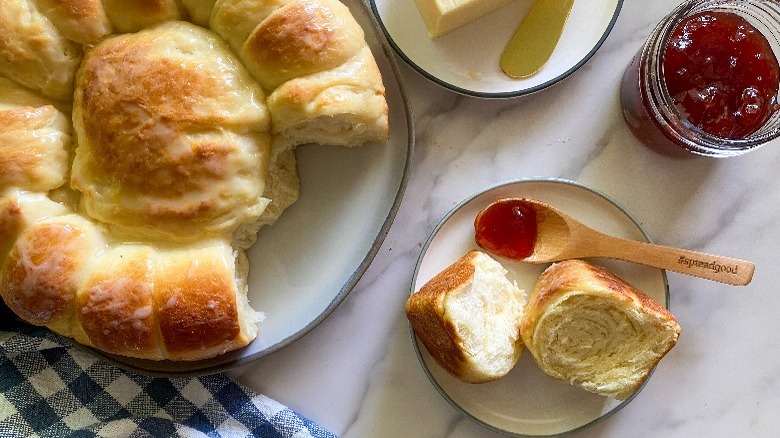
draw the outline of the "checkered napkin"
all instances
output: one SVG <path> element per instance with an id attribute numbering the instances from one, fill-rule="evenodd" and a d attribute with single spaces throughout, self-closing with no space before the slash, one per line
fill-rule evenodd
<path id="1" fill-rule="evenodd" d="M 45 329 L 30 327 L 14 327 L 14 331 L 0 331 L 0 437 L 252 437 L 337 438 L 333 434 L 267 397 L 253 393 L 222 374 L 183 379 L 169 379 L 146 377 L 123 371 L 77 348 Z"/>

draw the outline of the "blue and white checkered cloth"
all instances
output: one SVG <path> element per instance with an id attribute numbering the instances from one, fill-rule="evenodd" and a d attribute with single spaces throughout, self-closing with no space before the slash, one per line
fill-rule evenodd
<path id="1" fill-rule="evenodd" d="M 167 379 L 142 376 L 124 371 L 80 350 L 46 329 L 22 326 L 10 331 L 0 331 L 0 437 L 252 437 L 337 438 L 333 434 L 268 397 L 254 393 L 222 374 L 182 379 Z"/>

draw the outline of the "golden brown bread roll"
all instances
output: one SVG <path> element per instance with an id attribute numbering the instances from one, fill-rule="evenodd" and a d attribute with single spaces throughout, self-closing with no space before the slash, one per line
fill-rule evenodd
<path id="1" fill-rule="evenodd" d="M 71 145 L 70 124 L 66 115 L 50 104 L 46 104 L 43 98 L 30 91 L 24 89 L 10 80 L 0 77 L 0 190 L 16 187 L 28 190 L 47 191 L 58 187 L 65 183 Z"/>
<path id="2" fill-rule="evenodd" d="M 230 43 L 239 54 L 251 73 L 263 86 L 269 96 L 273 133 L 285 137 L 292 146 L 310 142 L 349 146 L 372 142 L 386 142 L 389 136 L 388 111 L 384 86 L 373 56 L 365 41 L 364 34 L 347 7 L 336 0 L 221 0 L 215 5 L 211 19 L 212 28 Z"/>
<path id="3" fill-rule="evenodd" d="M 32 0 L 8 0 L 3 2 L 0 12 L 0 76 L 4 76 L 32 89 L 41 91 L 44 95 L 61 100 L 72 100 L 73 80 L 82 55 L 80 47 L 75 43 L 67 39 L 59 29 L 53 25 L 47 17 L 38 11 Z"/>
<path id="4" fill-rule="evenodd" d="M 412 294 L 406 302 L 405 311 L 415 333 L 431 355 L 440 365 L 456 378 L 469 383 L 482 383 L 497 379 L 508 373 L 518 360 L 523 348 L 520 336 L 520 325 L 525 299 L 522 292 L 506 278 L 506 271 L 499 263 L 483 252 L 471 251 L 431 279 L 418 291 Z"/>
<path id="5" fill-rule="evenodd" d="M 624 400 L 639 388 L 662 357 L 675 345 L 681 330 L 673 315 L 657 302 L 604 268 L 579 260 L 570 260 L 554 264 L 544 271 L 529 298 L 522 321 L 521 331 L 524 344 L 533 355 L 541 369 L 548 374 L 591 392 Z"/>
<path id="6" fill-rule="evenodd" d="M 185 15 L 190 22 L 202 27 L 209 27 L 209 22 L 213 7 L 217 0 L 180 0 L 181 7 L 183 8 L 183 15 Z"/>
<path id="7" fill-rule="evenodd" d="M 7 305 L 19 316 L 26 321 L 38 325 L 46 325 L 59 332 L 67 332 L 70 328 L 76 295 L 82 277 L 90 266 L 94 257 L 107 246 L 95 226 L 79 215 L 65 215 L 34 222 L 18 237 L 0 271 L 0 290 Z"/>
<path id="8" fill-rule="evenodd" d="M 158 250 L 146 245 L 122 245 L 112 248 L 98 259 L 91 273 L 80 286 L 76 300 L 76 310 L 71 333 L 64 332 L 83 344 L 94 346 L 105 352 L 146 359 L 196 360 L 215 356 L 247 345 L 256 335 L 259 315 L 250 309 L 246 301 L 245 276 L 236 265 L 236 256 L 230 246 L 223 242 L 216 241 L 188 249 Z"/>
<path id="9" fill-rule="evenodd" d="M 107 250 L 92 263 L 89 272 L 79 284 L 78 293 L 75 299 L 75 312 L 67 331 L 63 330 L 59 333 L 73 337 L 82 344 L 94 346 L 105 352 L 143 358 L 160 359 L 164 357 L 163 349 L 156 332 L 157 314 L 154 304 L 154 251 L 149 245 L 121 245 Z"/>
<path id="10" fill-rule="evenodd" d="M 178 7 L 176 0 L 150 0 L 138 1 L 116 0 L 102 0 L 106 13 L 112 24 L 116 32 L 121 33 L 135 32 L 156 24 L 162 23 L 166 21 L 179 20 L 182 18 L 182 14 Z"/>
<path id="11" fill-rule="evenodd" d="M 32 192 L 16 189 L 10 189 L 0 193 L 0 266 L 2 264 L 19 235 L 38 220 L 69 214 L 67 207 L 51 200 L 48 196 L 42 193 Z"/>
<path id="12" fill-rule="evenodd" d="M 246 345 L 257 336 L 259 314 L 250 308 L 246 295 L 247 262 L 244 250 L 253 244 L 259 227 L 271 224 L 298 198 L 299 183 L 293 146 L 306 142 L 339 143 L 331 138 L 337 130 L 349 144 L 387 139 L 387 110 L 381 78 L 363 34 L 346 7 L 335 0 L 167 0 L 124 2 L 116 0 L 7 0 L 0 10 L 0 296 L 20 317 L 108 353 L 147 359 L 202 360 Z M 265 91 L 254 75 L 289 84 L 278 93 L 281 129 L 274 133 Z M 284 37 L 255 30 L 275 27 L 291 32 Z M 222 38 L 196 25 L 212 27 Z M 254 76 L 244 65 L 253 60 Z M 280 11 L 287 3 L 302 3 Z"/>
<path id="13" fill-rule="evenodd" d="M 306 76 L 289 80 L 274 90 L 268 99 L 268 105 L 273 117 L 273 132 L 293 140 L 297 144 L 315 142 L 346 146 L 354 146 L 373 141 L 385 141 L 389 138 L 388 111 L 380 72 L 368 47 L 364 47 L 352 58 L 335 68 Z"/>
<path id="14" fill-rule="evenodd" d="M 295 0 L 217 0 L 212 10 L 210 18 L 210 28 L 228 42 L 235 53 L 240 54 L 244 44 L 257 26 L 276 9 Z"/>
<path id="15" fill-rule="evenodd" d="M 257 324 L 264 316 L 250 308 L 246 296 L 248 264 L 242 253 L 236 253 L 228 244 L 217 242 L 183 250 L 161 251 L 157 258 L 155 278 L 155 307 L 158 312 L 161 336 L 170 360 L 195 360 L 203 356 L 210 357 L 244 346 L 256 337 L 258 331 Z"/>
<path id="16" fill-rule="evenodd" d="M 51 21 L 54 26 L 61 32 L 65 38 L 80 44 L 94 44 L 101 38 L 112 33 L 113 29 L 104 9 L 101 0 L 35 0 L 35 4 L 38 10 Z"/>
<path id="17" fill-rule="evenodd" d="M 266 90 L 273 90 L 287 80 L 316 73 L 339 66 L 351 58 L 365 46 L 363 30 L 354 19 L 346 6 L 336 0 L 299 0 L 286 4 L 275 10 L 257 25 L 242 46 L 241 55 L 251 73 L 256 77 Z"/>
<path id="18" fill-rule="evenodd" d="M 73 117 L 79 144 L 73 165 L 72 186 L 84 193 L 84 207 L 90 216 L 111 225 L 117 233 L 134 238 L 146 238 L 185 242 L 235 232 L 244 246 L 252 243 L 241 227 L 258 219 L 268 201 L 262 197 L 270 147 L 269 118 L 262 90 L 251 78 L 223 41 L 204 29 L 184 22 L 170 22 L 136 33 L 110 37 L 89 51 L 78 74 Z"/>

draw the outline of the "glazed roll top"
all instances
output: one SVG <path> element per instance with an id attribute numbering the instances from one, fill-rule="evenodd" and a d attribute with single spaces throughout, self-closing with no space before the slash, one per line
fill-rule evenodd
<path id="1" fill-rule="evenodd" d="M 47 96 L 60 100 L 71 100 L 73 91 L 73 79 L 80 62 L 82 54 L 80 46 L 67 38 L 46 16 L 38 12 L 33 0 L 9 0 L 3 2 L 0 12 L 0 74 L 34 90 L 38 90 Z"/>
<path id="2" fill-rule="evenodd" d="M 84 193 L 84 207 L 90 216 L 111 225 L 118 234 L 138 239 L 161 239 L 184 242 L 236 232 L 245 247 L 250 244 L 240 227 L 257 220 L 269 201 L 262 198 L 270 148 L 269 117 L 262 90 L 251 78 L 223 41 L 201 28 L 185 22 L 170 22 L 141 32 L 111 37 L 89 51 L 79 72 L 74 107 L 74 125 L 78 141 L 73 167 L 72 186 Z"/>
<path id="3" fill-rule="evenodd" d="M 338 67 L 310 75 L 292 79 L 279 86 L 268 98 L 268 105 L 273 115 L 273 130 L 289 138 L 295 139 L 297 143 L 321 142 L 346 146 L 354 146 L 370 141 L 386 140 L 388 136 L 387 106 L 380 73 L 369 47 L 363 47 L 352 57 Z"/>
<path id="4" fill-rule="evenodd" d="M 68 333 L 73 312 L 76 293 L 88 268 L 93 264 L 93 258 L 107 246 L 100 234 L 92 223 L 78 215 L 63 215 L 36 221 L 23 231 L 11 249 L 0 275 L 3 297 L 7 305 L 23 319 L 33 324 L 50 326 L 57 331 Z"/>
<path id="5" fill-rule="evenodd" d="M 108 3 L 100 0 L 71 0 L 67 1 L 57 0 L 34 0 L 33 3 L 38 12 L 50 20 L 54 27 L 60 31 L 65 38 L 80 44 L 93 44 L 103 37 L 113 32 L 113 27 L 106 14 L 103 4 Z M 129 6 L 135 2 L 124 2 Z"/>
<path id="6" fill-rule="evenodd" d="M 275 11 L 283 6 L 297 0 L 217 0 L 210 15 L 210 28 L 228 42 L 235 53 L 241 54 L 245 43 L 258 25 Z"/>
<path id="7" fill-rule="evenodd" d="M 0 193 L 0 265 L 2 265 L 8 256 L 11 249 L 20 235 L 37 221 L 47 218 L 65 215 L 69 213 L 68 208 L 61 204 L 53 201 L 43 193 L 30 192 L 17 189 L 10 189 Z"/>
<path id="8" fill-rule="evenodd" d="M 151 0 L 137 1 L 115 0 L 102 0 L 108 17 L 112 23 L 117 33 L 121 33 L 136 32 L 152 25 L 167 21 L 178 20 L 182 19 L 182 14 L 179 9 L 176 0 Z"/>
<path id="9" fill-rule="evenodd" d="M 72 140 L 69 120 L 66 115 L 42 97 L 23 88 L 10 80 L 0 77 L 0 191 L 13 187 L 38 191 L 47 191 L 62 186 L 66 181 Z"/>
<path id="10" fill-rule="evenodd" d="M 272 90 L 288 80 L 298 77 L 332 69 L 344 63 L 365 46 L 363 30 L 354 19 L 346 6 L 336 0 L 302 0 L 286 4 L 275 10 L 256 26 L 244 44 L 240 53 L 248 68 L 266 90 Z"/>
<path id="11" fill-rule="evenodd" d="M 211 18 L 212 29 L 228 41 L 239 54 L 249 70 L 269 94 L 269 106 L 272 116 L 272 132 L 286 138 L 285 145 L 293 146 L 313 142 L 349 146 L 372 142 L 385 142 L 389 135 L 388 112 L 384 86 L 374 57 L 367 45 L 363 31 L 346 6 L 336 0 L 223 0 L 216 3 Z"/>
<path id="12" fill-rule="evenodd" d="M 579 260 L 568 260 L 551 265 L 540 277 L 526 307 L 521 328 L 523 342 L 533 355 L 541 369 L 548 374 L 591 392 L 619 399 L 626 399 L 639 388 L 659 361 L 676 343 L 681 329 L 674 317 L 660 304 L 604 268 Z"/>

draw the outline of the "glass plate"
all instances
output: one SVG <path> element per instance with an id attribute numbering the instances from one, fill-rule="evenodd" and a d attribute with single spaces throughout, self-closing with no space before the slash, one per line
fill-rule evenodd
<path id="1" fill-rule="evenodd" d="M 615 400 L 587 392 L 544 374 L 537 366 L 531 354 L 525 350 L 516 365 L 509 374 L 495 381 L 482 384 L 463 383 L 450 375 L 436 363 L 412 331 L 412 339 L 421 364 L 433 385 L 450 404 L 477 423 L 492 430 L 517 437 L 561 435 L 584 428 L 614 413 L 630 402 L 642 388 L 625 401 Z M 614 236 L 649 242 L 649 238 L 635 219 L 623 208 L 605 195 L 575 182 L 557 179 L 525 179 L 507 182 L 489 188 L 467 199 L 454 208 L 439 224 L 424 247 L 418 261 L 412 283 L 412 292 L 419 290 L 428 280 L 472 249 L 479 249 L 474 242 L 474 220 L 478 212 L 497 199 L 507 197 L 527 197 L 547 202 L 595 229 Z M 607 268 L 668 308 L 668 285 L 665 271 L 616 260 L 594 259 L 594 263 Z M 549 265 L 533 265 L 499 259 L 509 271 L 508 277 L 527 293 L 531 292 L 540 274 Z"/>
<path id="2" fill-rule="evenodd" d="M 463 94 L 487 98 L 502 98 L 524 95 L 544 89 L 558 82 L 574 72 L 592 57 L 610 33 L 617 19 L 623 0 L 576 0 L 561 37 L 551 57 L 538 73 L 524 79 L 514 79 L 505 75 L 498 65 L 501 55 L 512 36 L 535 2 L 531 0 L 516 0 L 470 23 L 437 38 L 431 39 L 414 0 L 369 0 L 390 43 L 400 56 L 417 71 L 442 86 Z"/>

